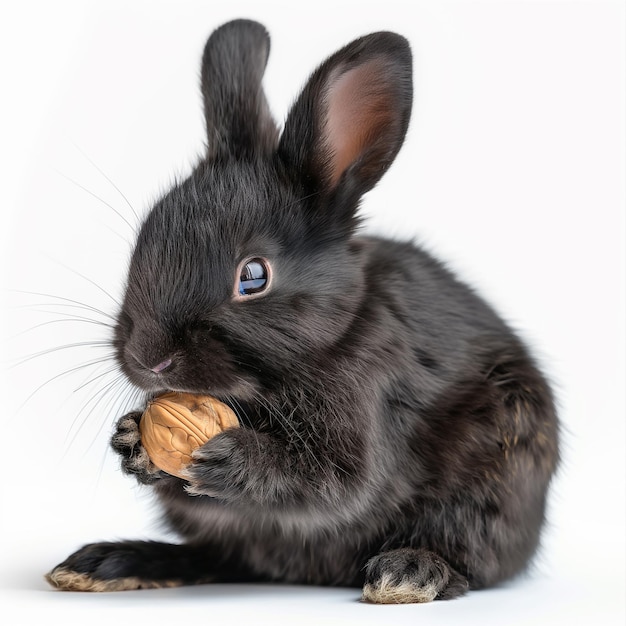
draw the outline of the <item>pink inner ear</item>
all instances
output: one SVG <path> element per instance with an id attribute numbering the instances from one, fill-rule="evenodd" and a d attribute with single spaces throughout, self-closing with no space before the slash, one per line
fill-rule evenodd
<path id="1" fill-rule="evenodd" d="M 351 165 L 369 148 L 374 146 L 383 131 L 388 130 L 395 120 L 393 112 L 393 90 L 385 74 L 389 68 L 379 59 L 375 59 L 344 72 L 336 78 L 331 77 L 328 91 L 326 95 L 327 109 L 326 123 L 324 128 L 325 144 L 330 152 L 330 167 L 329 176 L 331 185 L 335 186 L 346 169 Z"/>

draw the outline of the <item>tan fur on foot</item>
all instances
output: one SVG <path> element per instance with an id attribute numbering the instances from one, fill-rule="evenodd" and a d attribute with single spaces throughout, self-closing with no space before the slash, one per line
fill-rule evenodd
<path id="1" fill-rule="evenodd" d="M 145 589 L 176 587 L 181 585 L 182 583 L 178 581 L 157 581 L 145 580 L 135 577 L 131 577 L 106 580 L 100 580 L 92 578 L 87 574 L 76 572 L 62 568 L 57 567 L 50 572 L 45 576 L 46 580 L 54 587 L 60 590 L 68 591 L 106 592 Z"/>
<path id="2" fill-rule="evenodd" d="M 363 589 L 362 600 L 366 602 L 382 604 L 426 603 L 434 600 L 437 594 L 437 590 L 434 583 L 429 584 L 422 587 L 417 587 L 409 582 L 394 583 L 391 575 L 383 575 L 377 584 L 366 584 Z"/>

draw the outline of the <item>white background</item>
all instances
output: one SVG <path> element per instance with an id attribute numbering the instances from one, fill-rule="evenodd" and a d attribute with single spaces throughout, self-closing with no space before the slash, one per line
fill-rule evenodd
<path id="1" fill-rule="evenodd" d="M 1 589 L 4 624 L 94 623 L 227 623 L 489 624 L 624 623 L 625 609 L 625 333 L 625 2 L 454 1 L 298 2 L 57 0 L 0 3 L 0 131 L 3 274 L 3 361 Z M 355 37 L 376 30 L 395 30 L 410 38 L 415 56 L 416 101 L 409 136 L 396 164 L 364 202 L 369 230 L 422 241 L 483 293 L 532 345 L 556 387 L 563 427 L 563 464 L 554 485 L 543 551 L 530 575 L 493 591 L 474 593 L 458 601 L 421 606 L 373 607 L 358 603 L 359 591 L 272 586 L 219 586 L 97 595 L 53 592 L 41 575 L 80 545 L 95 540 L 162 537 L 149 494 L 121 474 L 106 441 L 128 394 L 114 384 L 106 363 L 76 369 L 107 354 L 107 347 L 83 345 L 51 352 L 23 362 L 24 357 L 56 347 L 106 339 L 106 328 L 85 322 L 82 317 L 108 321 L 101 313 L 68 307 L 68 298 L 114 314 L 124 278 L 135 217 L 116 185 L 140 215 L 174 178 L 185 174 L 203 149 L 203 122 L 198 84 L 199 60 L 207 34 L 225 20 L 243 15 L 264 22 L 273 38 L 265 85 L 276 118 L 282 121 L 301 84 L 319 61 Z"/>

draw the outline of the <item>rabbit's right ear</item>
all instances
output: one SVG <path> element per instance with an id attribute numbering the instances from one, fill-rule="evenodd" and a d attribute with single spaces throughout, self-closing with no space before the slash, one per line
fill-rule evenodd
<path id="1" fill-rule="evenodd" d="M 406 38 L 391 32 L 379 32 L 357 39 L 333 55 L 314 72 L 288 115 L 279 146 L 279 156 L 292 175 L 298 177 L 305 190 L 311 193 L 321 193 L 326 199 L 319 205 L 346 215 L 334 215 L 340 220 L 351 221 L 360 196 L 374 186 L 391 164 L 402 144 L 408 127 L 412 103 L 412 55 Z"/>
<path id="2" fill-rule="evenodd" d="M 267 154 L 275 151 L 278 140 L 278 130 L 272 116 L 261 84 L 269 54 L 270 42 L 267 32 L 261 24 L 250 20 L 239 19 L 224 24 L 212 33 L 206 44 L 202 59 L 201 82 L 208 139 L 208 158 L 232 156 L 236 158 L 251 158 L 259 154 Z"/>

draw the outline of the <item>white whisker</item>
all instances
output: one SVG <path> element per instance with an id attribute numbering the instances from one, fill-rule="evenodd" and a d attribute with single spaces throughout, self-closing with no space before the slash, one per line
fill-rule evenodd
<path id="1" fill-rule="evenodd" d="M 12 367 L 18 367 L 34 359 L 58 352 L 75 348 L 83 348 L 88 347 L 92 348 L 99 347 L 111 347 L 110 341 L 104 340 L 99 341 L 87 341 L 61 345 L 46 349 L 20 358 L 20 360 L 13 364 Z M 108 358 L 114 358 L 111 354 Z"/>
<path id="2" fill-rule="evenodd" d="M 44 388 L 53 382 L 69 375 L 72 373 L 93 365 L 95 365 L 113 359 L 109 356 L 82 363 L 82 364 L 64 371 L 57 374 L 40 384 L 17 408 L 16 412 L 20 413 L 32 398 Z"/>
<path id="3" fill-rule="evenodd" d="M 120 372 L 120 374 L 93 394 L 85 403 L 74 419 L 70 427 L 66 440 L 70 438 L 66 445 L 66 453 L 70 449 L 96 409 L 101 406 L 104 399 L 110 394 L 114 392 L 123 381 L 124 377 Z M 96 436 L 101 432 L 105 419 L 101 425 Z M 89 449 L 93 444 L 93 440 L 88 448 Z M 74 427 L 78 422 L 78 428 Z M 71 434 L 73 429 L 75 433 Z M 91 405 L 91 409 L 87 410 Z"/>
<path id="4" fill-rule="evenodd" d="M 119 188 L 89 156 L 79 147 L 76 143 L 72 142 L 75 147 L 88 162 L 102 175 L 104 179 L 110 183 L 115 190 L 116 190 L 126 203 L 132 212 L 138 223 L 140 218 L 132 205 L 126 196 Z"/>
<path id="5" fill-rule="evenodd" d="M 86 323 L 109 328 L 113 328 L 112 326 L 104 322 L 87 318 L 76 316 L 72 314 L 54 313 L 59 315 L 65 315 L 67 316 L 63 319 L 50 320 L 46 322 L 39 323 L 11 337 L 14 339 L 40 328 L 59 323 L 66 323 L 71 322 L 82 323 Z M 51 311 L 47 313 L 53 313 Z"/>
<path id="6" fill-rule="evenodd" d="M 76 270 L 65 265 L 57 261 L 59 265 L 68 271 L 83 279 L 95 287 L 110 299 L 116 305 L 121 308 L 120 302 L 112 295 L 100 285 L 94 281 Z"/>
<path id="7" fill-rule="evenodd" d="M 74 389 L 73 392 L 76 393 L 82 389 L 98 381 L 103 377 L 115 371 L 119 371 L 119 365 L 115 364 L 115 365 L 97 375 L 93 376 L 79 386 Z"/>
<path id="8" fill-rule="evenodd" d="M 60 296 L 41 292 L 35 292 L 11 289 L 9 292 L 14 293 L 18 293 L 23 295 L 36 296 L 50 298 L 59 302 L 49 303 L 51 302 L 30 304 L 23 305 L 23 308 L 27 308 L 35 306 L 73 306 L 96 313 L 111 320 L 111 321 L 116 322 L 116 317 L 113 315 L 95 307 L 70 298 Z"/>
<path id="9" fill-rule="evenodd" d="M 58 174 L 64 178 L 69 182 L 73 184 L 90 195 L 113 211 L 120 219 L 126 223 L 133 233 L 136 233 L 136 227 L 131 224 L 122 213 L 115 208 L 115 207 L 93 192 L 84 186 L 62 172 L 56 170 Z"/>

